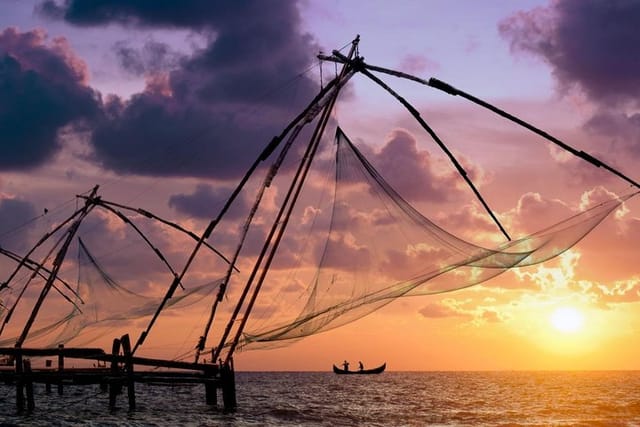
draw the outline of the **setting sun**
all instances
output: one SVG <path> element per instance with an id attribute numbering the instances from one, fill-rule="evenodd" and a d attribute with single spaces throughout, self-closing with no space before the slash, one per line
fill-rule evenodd
<path id="1" fill-rule="evenodd" d="M 572 333 L 580 331 L 582 328 L 584 321 L 582 313 L 573 307 L 559 307 L 550 315 L 550 321 L 554 328 L 563 333 Z"/>

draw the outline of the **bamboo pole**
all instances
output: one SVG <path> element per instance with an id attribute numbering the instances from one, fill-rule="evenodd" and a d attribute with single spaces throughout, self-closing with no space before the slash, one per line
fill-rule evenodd
<path id="1" fill-rule="evenodd" d="M 21 414 L 24 410 L 25 402 L 24 390 L 23 365 L 23 358 L 21 353 L 17 351 L 15 358 L 15 364 L 16 382 L 15 380 L 16 388 L 16 400 L 17 412 Z"/>
<path id="2" fill-rule="evenodd" d="M 92 200 L 96 195 L 99 186 L 96 185 L 92 190 L 88 199 L 86 200 L 79 216 L 67 231 L 67 236 L 62 246 L 58 252 L 53 262 L 53 267 L 50 275 L 42 290 L 38 299 L 26 323 L 24 328 L 15 345 L 20 348 L 26 339 L 31 328 L 38 314 L 39 310 L 52 286 L 62 265 L 69 246 L 82 221 L 94 206 Z"/>
<path id="3" fill-rule="evenodd" d="M 340 91 L 336 90 L 332 95 L 330 100 L 323 110 L 322 115 L 315 129 L 303 158 L 297 170 L 281 208 L 264 245 L 259 258 L 246 285 L 247 291 L 251 286 L 252 282 L 262 262 L 263 258 L 270 246 L 270 252 L 267 257 L 250 299 L 248 303 L 235 335 L 229 346 L 225 361 L 225 364 L 231 363 L 234 351 L 238 344 L 242 333 L 249 317 L 276 251 L 283 235 L 296 202 L 302 188 L 325 128 Z M 353 41 L 348 56 L 349 60 L 357 52 L 359 41 L 359 35 Z M 338 77 L 343 78 L 348 76 L 353 72 L 350 66 L 344 65 Z M 226 331 L 218 347 L 216 358 L 220 352 L 226 339 Z M 233 320 L 230 320 L 227 330 L 230 330 Z"/>
<path id="4" fill-rule="evenodd" d="M 111 379 L 109 383 L 109 409 L 115 409 L 116 405 L 116 401 L 117 395 L 121 393 L 120 374 L 117 360 L 117 356 L 119 355 L 121 343 L 119 338 L 115 338 L 112 345 L 112 354 L 113 358 L 111 364 Z"/>
<path id="5" fill-rule="evenodd" d="M 140 335 L 132 351 L 132 355 L 135 354 L 136 350 L 143 344 L 147 336 L 167 302 L 173 295 L 176 289 L 181 282 L 194 260 L 197 253 L 204 243 L 205 239 L 208 239 L 219 222 L 226 213 L 242 190 L 251 176 L 260 164 L 268 158 L 284 138 L 299 121 L 304 119 L 309 112 L 321 98 L 331 90 L 337 79 L 334 79 L 331 83 L 321 90 L 314 100 L 293 120 L 292 120 L 279 136 L 274 137 L 250 167 L 227 200 L 219 213 L 209 224 L 198 240 L 196 244 L 179 275 L 174 278 L 167 291 L 163 300 L 152 317 L 147 327 Z"/>
<path id="6" fill-rule="evenodd" d="M 132 361 L 132 356 L 130 340 L 128 334 L 126 334 L 121 337 L 120 341 L 122 345 L 123 353 L 125 360 L 125 368 L 129 409 L 130 411 L 134 411 L 136 408 L 135 389 L 134 370 L 134 365 Z"/>
<path id="7" fill-rule="evenodd" d="M 64 346 L 65 345 L 61 344 L 58 347 L 58 369 L 57 369 L 59 374 L 62 374 L 64 370 Z M 63 386 L 62 381 L 59 381 L 57 385 L 57 390 L 59 395 L 63 395 Z"/>
<path id="8" fill-rule="evenodd" d="M 27 404 L 27 411 L 32 412 L 35 408 L 34 393 L 31 363 L 29 359 L 25 359 L 23 363 L 24 363 L 24 380 L 26 392 Z"/>

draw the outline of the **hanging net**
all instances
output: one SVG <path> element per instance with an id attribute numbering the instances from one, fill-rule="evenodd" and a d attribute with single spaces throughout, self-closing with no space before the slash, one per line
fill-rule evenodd
<path id="1" fill-rule="evenodd" d="M 302 310 L 293 318 L 283 319 L 287 312 L 277 313 L 282 322 L 247 331 L 244 335 L 242 346 L 250 348 L 271 347 L 287 344 L 294 340 L 343 325 L 365 316 L 400 297 L 444 293 L 479 284 L 515 267 L 527 266 L 548 260 L 571 248 L 623 202 L 637 193 L 609 200 L 533 234 L 490 249 L 478 246 L 454 236 L 436 225 L 416 210 L 391 187 L 338 128 L 334 197 L 328 234 L 319 263 L 307 287 Z"/>
<path id="2" fill-rule="evenodd" d="M 129 321 L 142 318 L 154 314 L 163 296 L 148 296 L 131 291 L 114 280 L 101 266 L 80 238 L 78 240 L 78 278 L 76 295 L 69 311 L 59 320 L 33 330 L 27 335 L 30 341 L 43 337 L 49 342 L 48 346 L 71 343 L 80 346 L 86 345 L 107 334 L 114 334 L 114 330 L 122 332 L 130 326 Z M 167 304 L 167 309 L 181 309 L 195 304 L 216 291 L 223 279 L 219 279 L 211 282 L 177 291 Z M 11 345 L 15 342 L 16 337 L 0 339 L 0 346 Z"/>

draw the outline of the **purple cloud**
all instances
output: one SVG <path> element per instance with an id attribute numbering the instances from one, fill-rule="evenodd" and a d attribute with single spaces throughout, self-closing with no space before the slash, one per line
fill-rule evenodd
<path id="1" fill-rule="evenodd" d="M 590 0 L 560 0 L 554 2 L 548 7 L 541 7 L 525 12 L 520 12 L 502 21 L 499 26 L 500 33 L 510 42 L 513 50 L 532 53 L 541 57 L 552 66 L 554 75 L 563 88 L 578 86 L 594 101 L 607 104 L 631 103 L 637 106 L 640 93 L 640 33 L 637 29 L 640 21 L 640 2 L 617 0 L 608 1 Z"/>
<path id="2" fill-rule="evenodd" d="M 227 1 L 191 0 L 175 4 L 140 1 L 105 0 L 101 1 L 70 0 L 63 2 L 47 1 L 41 2 L 37 9 L 45 15 L 79 25 L 102 25 L 117 24 L 131 27 L 193 30 L 206 40 L 206 45 L 179 61 L 178 67 L 165 75 L 162 90 L 153 85 L 128 100 L 113 99 L 106 107 L 109 114 L 96 128 L 92 139 L 97 161 L 107 168 L 120 172 L 152 175 L 209 176 L 228 179 L 237 177 L 266 144 L 317 92 L 317 83 L 306 76 L 299 76 L 289 88 L 295 91 L 295 96 L 281 89 L 287 80 L 305 70 L 318 50 L 310 36 L 301 32 L 301 19 L 295 2 Z M 133 71 L 161 74 L 168 58 L 162 50 L 155 49 L 150 58 L 121 46 L 119 53 L 123 65 Z"/>
<path id="3" fill-rule="evenodd" d="M 631 147 L 632 152 L 636 155 L 640 155 L 640 114 L 630 114 L 620 111 L 615 111 L 602 109 L 593 115 L 585 124 L 585 129 L 591 133 L 602 137 L 609 146 L 609 151 L 614 151 L 619 147 Z"/>
<path id="4" fill-rule="evenodd" d="M 232 2 L 201 0 L 192 0 L 181 2 L 178 8 L 173 2 L 149 2 L 145 0 L 65 0 L 61 1 L 45 0 L 36 7 L 40 13 L 53 18 L 62 19 L 72 24 L 84 26 L 103 25 L 113 23 L 132 26 L 188 28 L 204 28 L 221 26 L 233 19 L 241 12 L 245 12 L 257 3 L 246 1 Z"/>
<path id="5" fill-rule="evenodd" d="M 57 38 L 47 45 L 47 36 L 43 31 L 38 30 L 22 33 L 12 27 L 0 32 L 0 126 L 0 135 L 3 153 L 0 157 L 0 170 L 13 170 L 33 168 L 42 164 L 52 157 L 60 148 L 60 143 L 57 137 L 59 131 L 65 126 L 77 123 L 82 119 L 91 120 L 99 115 L 100 100 L 99 95 L 85 84 L 87 77 L 84 63 L 73 54 L 63 38 Z"/>
<path id="6" fill-rule="evenodd" d="M 585 129 L 592 134 L 606 138 L 604 144 L 611 145 L 610 150 L 629 151 L 636 156 L 640 154 L 639 121 L 635 110 L 640 104 L 640 33 L 637 29 L 640 22 L 640 2 L 617 0 L 608 1 L 588 0 L 557 0 L 548 7 L 541 7 L 525 12 L 520 12 L 502 21 L 499 27 L 500 32 L 511 44 L 512 50 L 531 53 L 544 59 L 552 68 L 552 72 L 562 93 L 574 87 L 580 90 L 599 108 L 585 125 Z"/>
<path id="7" fill-rule="evenodd" d="M 408 73 L 417 75 L 422 74 L 428 71 L 436 71 L 440 69 L 440 65 L 423 55 L 406 54 L 402 59 L 398 69 L 404 71 Z"/>
<path id="8" fill-rule="evenodd" d="M 367 154 L 367 156 L 388 182 L 404 197 L 411 200 L 447 201 L 452 191 L 456 191 L 457 172 L 445 175 L 437 175 L 434 169 L 434 162 L 429 152 L 425 150 L 419 151 L 415 137 L 410 133 L 401 129 L 396 129 L 391 135 L 384 145 L 378 152 Z M 469 167 L 470 173 L 475 173 Z"/>
<path id="9" fill-rule="evenodd" d="M 31 203 L 24 200 L 7 198 L 5 199 L 0 199 L 0 246 L 8 249 L 23 252 L 27 247 L 28 234 L 26 237 L 24 233 L 15 234 L 13 233 L 21 229 L 25 226 L 36 216 L 36 211 L 34 207 Z"/>
<path id="10" fill-rule="evenodd" d="M 156 73 L 160 71 L 170 70 L 178 66 L 181 55 L 173 51 L 169 45 L 151 40 L 148 40 L 141 49 L 132 48 L 129 43 L 125 41 L 118 42 L 112 47 L 120 63 L 121 67 L 131 74 L 136 75 L 143 75 L 147 73 Z"/>
<path id="11" fill-rule="evenodd" d="M 169 206 L 181 213 L 197 218 L 210 219 L 216 216 L 228 198 L 232 190 L 227 188 L 215 188 L 210 185 L 199 183 L 192 194 L 180 194 L 172 195 L 169 200 Z M 235 204 L 236 208 L 231 208 L 228 216 L 235 218 L 248 209 L 248 205 L 244 203 L 244 199 L 238 198 Z"/>

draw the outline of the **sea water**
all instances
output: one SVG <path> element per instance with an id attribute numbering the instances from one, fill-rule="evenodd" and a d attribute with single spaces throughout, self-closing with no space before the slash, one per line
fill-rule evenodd
<path id="1" fill-rule="evenodd" d="M 126 393 L 118 397 L 118 409 L 108 410 L 108 395 L 96 386 L 66 386 L 63 396 L 58 396 L 55 385 L 51 394 L 45 393 L 44 386 L 37 385 L 35 392 L 36 409 L 32 414 L 17 415 L 15 408 L 15 387 L 0 384 L 0 425 L 59 426 L 83 425 L 90 426 L 336 426 L 509 426 L 514 425 L 537 426 L 610 426 L 640 425 L 640 372 L 607 371 L 603 372 L 386 372 L 380 375 L 360 375 L 340 376 L 332 373 L 240 372 L 236 374 L 238 409 L 232 413 L 224 413 L 221 409 L 205 405 L 204 386 L 157 386 L 136 384 L 137 411 L 128 412 Z"/>

